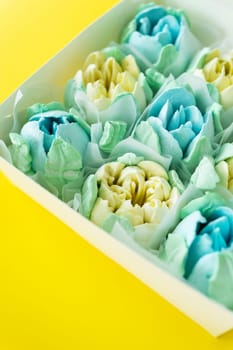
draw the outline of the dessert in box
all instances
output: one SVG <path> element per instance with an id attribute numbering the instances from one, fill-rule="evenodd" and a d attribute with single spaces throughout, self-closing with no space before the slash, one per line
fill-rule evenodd
<path id="1" fill-rule="evenodd" d="M 181 0 L 160 4 L 128 0 L 122 2 L 76 38 L 71 43 L 20 87 L 0 108 L 0 166 L 4 173 L 18 186 L 66 223 L 83 237 L 167 299 L 214 335 L 219 335 L 233 327 L 233 113 L 231 36 L 223 46 L 222 41 L 233 28 L 227 12 L 233 6 L 226 1 L 224 23 L 218 23 L 219 29 L 208 30 L 203 24 L 206 15 L 202 3 L 197 3 L 195 9 Z M 213 21 L 217 18 L 218 4 L 211 7 Z M 93 40 L 93 33 L 100 41 Z"/>

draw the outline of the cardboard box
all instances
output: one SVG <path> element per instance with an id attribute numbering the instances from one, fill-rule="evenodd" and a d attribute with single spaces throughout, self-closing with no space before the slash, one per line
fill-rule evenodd
<path id="1" fill-rule="evenodd" d="M 138 278 L 215 336 L 219 335 L 233 328 L 233 312 L 216 303 L 194 289 L 184 281 L 179 279 L 167 272 L 161 262 L 155 258 L 153 262 L 147 259 L 112 237 L 72 210 L 64 203 L 45 190 L 6 161 L 0 157 L 0 169 L 13 183 L 65 223 L 86 240 Z M 11 117 L 5 117 L 12 112 L 13 106 L 17 102 L 17 108 L 20 110 L 35 102 L 45 102 L 55 98 L 62 99 L 65 82 L 72 77 L 90 52 L 101 48 L 118 39 L 123 26 L 133 17 L 136 9 L 141 2 L 140 0 L 124 0 L 79 35 L 23 84 L 0 106 L 0 138 L 6 139 L 11 126 Z M 231 17 L 233 6 L 230 0 L 223 0 L 217 3 L 210 0 L 198 0 L 193 4 L 184 0 L 159 1 L 163 4 L 184 9 L 190 18 L 193 32 L 197 34 L 205 45 L 209 42 L 216 42 L 216 46 L 222 45 L 221 40 L 224 37 L 229 48 L 233 46 L 233 25 Z M 23 95 L 29 97 L 22 103 L 20 102 Z M 51 85 L 52 89 L 47 88 Z"/>

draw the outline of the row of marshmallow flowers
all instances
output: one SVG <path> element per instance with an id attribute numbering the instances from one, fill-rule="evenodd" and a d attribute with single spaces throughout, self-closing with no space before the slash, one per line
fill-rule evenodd
<path id="1" fill-rule="evenodd" d="M 48 153 L 54 148 L 60 147 L 59 156 L 67 146 L 67 153 L 63 153 L 63 159 L 56 156 L 43 166 L 51 170 L 50 164 L 53 168 L 52 177 L 46 169 L 45 176 L 54 185 L 61 184 L 64 192 L 64 185 L 75 185 L 75 196 L 69 204 L 81 213 L 111 233 L 116 223 L 124 228 L 129 235 L 140 244 L 148 248 L 148 242 L 155 242 L 154 236 L 158 234 L 160 224 L 173 218 L 172 211 L 176 210 L 181 221 L 171 233 L 160 248 L 159 257 L 172 267 L 172 271 L 188 280 L 191 284 L 212 298 L 222 303 L 228 307 L 233 309 L 232 292 L 232 283 L 233 257 L 232 247 L 233 239 L 233 211 L 226 205 L 221 197 L 214 193 L 207 193 L 202 197 L 187 203 L 195 194 L 185 196 L 185 191 L 175 171 L 167 172 L 165 168 L 156 162 L 146 160 L 133 154 L 126 154 L 115 161 L 104 164 L 94 175 L 89 175 L 83 185 L 77 184 L 77 178 L 69 175 L 80 174 L 79 156 L 75 153 L 73 161 L 65 156 L 71 156 L 69 144 L 61 138 L 53 140 Z M 212 167 L 222 180 L 226 178 L 226 166 L 228 177 L 232 176 L 232 144 L 224 144 L 216 158 L 216 167 Z M 23 157 L 23 164 L 30 163 L 32 159 L 27 144 L 21 135 L 11 134 L 13 143 L 10 147 L 12 158 L 20 164 L 20 157 Z M 63 120 L 53 122 L 52 128 L 56 129 L 64 125 L 71 126 L 74 122 L 65 123 L 71 116 L 63 112 Z M 57 172 L 56 161 L 61 169 L 66 158 L 69 167 L 63 171 L 59 171 L 54 182 L 54 173 Z M 228 178 L 227 184 L 231 190 L 231 179 Z M 76 164 L 75 168 L 71 169 L 70 164 Z M 159 248 L 162 236 L 157 243 Z M 30 169 L 29 174 L 32 170 L 28 166 L 24 169 Z M 77 186 L 81 188 L 77 193 Z M 222 177 L 221 169 L 224 170 Z M 175 224 L 171 221 L 170 226 Z"/>
<path id="2" fill-rule="evenodd" d="M 80 142 L 82 134 L 82 147 L 88 139 L 86 131 L 82 128 L 73 115 L 58 109 L 58 104 L 32 106 L 28 111 L 30 118 L 21 131 L 21 135 L 14 133 L 10 135 L 12 142 L 10 150 L 13 161 L 20 169 L 34 177 L 33 172 L 37 169 L 37 179 L 43 176 L 43 185 L 50 189 L 55 188 L 66 199 L 73 198 L 71 193 L 76 193 L 70 204 L 81 213 L 111 233 L 116 223 L 123 226 L 131 237 L 142 246 L 148 247 L 148 242 L 155 241 L 154 237 L 157 233 L 160 224 L 171 217 L 171 212 L 175 210 L 180 213 L 184 188 L 175 171 L 167 172 L 165 168 L 156 162 L 144 159 L 133 154 L 125 154 L 114 162 L 106 163 L 93 175 L 88 176 L 84 183 L 80 179 L 82 164 L 80 156 L 82 152 L 77 141 L 77 135 Z M 191 211 L 168 238 L 160 250 L 160 257 L 175 269 L 195 286 L 208 295 L 232 309 L 231 285 L 228 284 L 223 293 L 221 287 L 223 277 L 232 275 L 232 212 L 228 207 L 215 208 L 210 214 L 196 214 L 195 209 L 191 203 Z M 192 233 L 192 239 L 184 237 L 184 232 L 188 232 L 187 227 L 198 227 L 198 222 L 207 225 L 199 232 Z M 224 157 L 232 159 L 228 145 L 228 156 L 219 155 L 218 161 Z M 39 154 L 44 155 L 38 163 Z M 229 161 L 229 172 L 231 175 L 231 165 Z M 214 202 L 212 197 L 206 202 Z M 43 159 L 47 150 L 47 159 Z M 193 196 L 186 198 L 185 203 Z M 159 237 L 158 245 L 163 237 Z M 190 222 L 196 225 L 190 226 Z"/>
<path id="3" fill-rule="evenodd" d="M 224 119 L 221 112 L 222 108 L 221 101 L 218 91 L 215 87 L 197 78 L 192 74 L 184 74 L 176 79 L 171 77 L 167 79 L 163 86 L 155 96 L 145 112 L 145 108 L 152 99 L 152 94 L 145 77 L 140 71 L 132 55 L 125 56 L 119 48 L 114 46 L 89 55 L 82 69 L 78 71 L 74 79 L 68 83 L 65 96 L 66 106 L 75 108 L 79 115 L 91 126 L 91 142 L 88 146 L 89 160 L 89 166 L 99 167 L 106 159 L 106 155 L 113 153 L 115 158 L 118 151 L 115 149 L 118 144 L 122 145 L 127 138 L 127 146 L 131 145 L 128 152 L 140 147 L 136 141 L 164 156 L 172 157 L 172 166 L 180 169 L 181 163 L 190 173 L 194 170 L 203 155 L 212 153 L 216 135 L 222 131 Z M 155 11 L 150 7 L 144 11 Z M 132 129 L 136 122 L 137 128 Z"/>
<path id="4" fill-rule="evenodd" d="M 61 170 L 61 166 L 65 167 L 74 159 L 79 159 L 79 165 L 75 164 L 75 169 L 90 168 L 95 169 L 110 160 L 114 160 L 125 153 L 132 152 L 149 160 L 154 160 L 167 165 L 171 161 L 172 167 L 179 172 L 182 168 L 186 176 L 187 170 L 191 173 L 204 155 L 212 154 L 214 148 L 216 135 L 223 131 L 221 123 L 221 106 L 218 102 L 218 95 L 216 91 L 211 91 L 201 79 L 190 74 L 184 74 L 176 80 L 172 80 L 157 94 L 152 102 L 141 116 L 131 120 L 131 124 L 127 118 L 127 114 L 123 115 L 129 124 L 128 129 L 131 133 L 122 132 L 122 128 L 126 123 L 122 120 L 111 120 L 111 114 L 107 122 L 99 122 L 89 125 L 80 112 L 73 108 L 66 112 L 60 103 L 51 103 L 46 105 L 38 104 L 31 106 L 27 112 L 26 122 L 20 130 L 20 136 L 16 133 L 10 133 L 12 145 L 10 147 L 13 163 L 25 173 L 40 173 L 40 179 L 46 178 L 46 182 L 52 186 L 58 187 L 59 197 L 61 197 L 62 185 L 73 181 L 72 174 L 72 165 L 69 171 Z M 59 175 L 63 180 L 57 180 L 57 174 L 62 172 L 67 175 Z M 56 166 L 57 172 L 52 170 L 54 161 Z M 131 94 L 123 95 L 122 99 Z M 189 182 L 189 177 L 184 181 Z M 42 174 L 46 174 L 45 178 Z"/>
<path id="5" fill-rule="evenodd" d="M 204 191 L 204 195 L 200 197 L 200 184 L 206 183 L 209 187 L 206 172 L 211 180 L 215 177 L 209 173 L 210 167 L 206 161 L 207 170 L 202 172 L 202 181 L 200 181 L 201 174 L 193 178 L 193 182 L 197 187 L 190 185 L 185 189 L 174 171 L 166 172 L 165 168 L 153 161 L 147 161 L 129 152 L 114 162 L 107 163 L 98 169 L 96 173 L 87 177 L 81 193 L 77 193 L 70 204 L 82 214 L 114 236 L 121 239 L 143 254 L 134 242 L 159 256 L 174 274 L 183 277 L 197 289 L 229 308 L 233 310 L 233 286 L 232 282 L 233 272 L 233 198 L 228 191 L 224 191 L 224 187 L 214 188 L 215 192 Z M 227 155 L 228 167 L 228 174 L 232 174 L 232 156 Z M 212 167 L 211 169 L 217 173 L 220 169 Z M 170 232 L 167 237 L 166 232 Z"/>
<path id="6" fill-rule="evenodd" d="M 180 197 L 183 197 L 182 192 L 186 192 L 176 172 L 167 172 L 169 162 L 167 158 L 158 155 L 157 149 L 151 149 L 152 153 L 146 152 L 145 158 L 142 158 L 143 148 L 138 156 L 134 154 L 126 154 L 113 162 L 105 161 L 105 163 L 96 173 L 86 177 L 83 169 L 90 139 L 90 127 L 74 109 L 73 114 L 63 110 L 61 105 L 54 103 L 48 105 L 35 105 L 28 109 L 28 120 L 21 130 L 21 134 L 11 133 L 12 144 L 9 148 L 14 164 L 61 198 L 67 201 L 72 198 L 75 192 L 74 199 L 69 204 L 96 223 L 111 232 L 114 221 L 119 217 L 120 223 L 124 225 L 138 243 L 149 248 L 151 243 L 156 241 L 153 236 L 157 236 L 160 224 L 164 222 L 173 209 L 179 212 L 181 204 Z M 208 109 L 207 117 L 203 118 L 200 131 L 207 122 L 213 138 L 218 129 L 221 131 L 221 118 L 219 105 L 214 104 L 217 95 L 215 90 L 202 90 L 195 85 L 200 83 L 200 79 L 196 78 L 192 81 L 190 74 L 188 80 L 193 82 L 186 86 L 187 75 L 178 80 L 180 87 L 168 85 L 155 98 L 148 110 L 161 107 L 160 113 L 152 118 L 158 119 L 163 108 L 171 114 L 165 114 L 167 125 L 172 122 L 173 116 L 178 114 L 178 119 L 183 127 L 182 118 L 186 118 L 193 128 L 200 119 L 197 115 L 196 109 L 198 104 Z M 123 140 L 124 148 L 119 148 L 124 155 L 126 150 L 138 143 L 132 143 L 133 136 L 131 140 Z M 185 100 L 178 99 L 176 105 L 174 99 L 181 95 L 175 93 L 179 90 L 184 94 Z M 226 156 L 228 167 L 228 174 L 231 174 L 230 162 L 227 160 L 231 157 Z M 154 132 L 152 139 L 156 139 L 157 144 L 163 139 L 158 139 Z M 223 243 L 218 251 L 225 249 Z M 231 307 L 230 301 L 226 301 L 226 305 Z M 222 301 L 220 297 L 212 296 L 216 299 Z M 195 95 L 199 88 L 201 94 Z M 231 241 L 226 239 L 225 246 Z M 189 94 L 185 95 L 184 87 Z M 185 110 L 183 115 L 180 106 Z M 207 293 L 206 289 L 199 288 Z M 221 160 L 223 156 L 216 158 Z M 136 131 L 140 124 L 135 127 Z M 161 240 L 160 236 L 157 245 Z"/>
<path id="7" fill-rule="evenodd" d="M 120 141 L 129 135 L 138 117 L 152 98 L 152 92 L 146 81 L 144 74 L 139 69 L 132 55 L 125 56 L 117 47 L 110 47 L 101 51 L 92 53 L 87 57 L 82 70 L 79 70 L 75 78 L 68 83 L 65 94 L 66 110 L 60 102 L 53 102 L 46 104 L 37 103 L 28 108 L 22 117 L 17 116 L 17 110 L 13 113 L 17 127 L 10 132 L 10 140 L 9 152 L 2 141 L 0 145 L 1 152 L 4 156 L 23 172 L 31 176 L 37 181 L 60 198 L 68 201 L 67 193 L 72 193 L 72 188 L 80 187 L 83 180 L 83 165 L 97 166 L 103 163 L 106 157 Z M 23 119 L 23 123 L 18 120 Z"/>
<path id="8" fill-rule="evenodd" d="M 157 155 L 156 152 L 149 152 L 146 148 L 139 151 L 139 156 L 132 153 L 126 153 L 127 147 L 127 141 L 120 150 L 122 155 L 114 161 L 106 163 L 99 168 L 95 174 L 87 175 L 90 171 L 90 167 L 85 167 L 85 161 L 90 140 L 89 130 L 84 122 L 77 115 L 64 111 L 59 103 L 54 102 L 46 105 L 37 104 L 30 107 L 27 112 L 28 121 L 24 124 L 19 134 L 14 132 L 10 133 L 11 144 L 9 148 L 9 153 L 14 165 L 54 194 L 67 202 L 75 209 L 98 225 L 106 228 L 111 220 L 111 213 L 124 219 L 131 225 L 136 227 L 142 246 L 145 239 L 140 233 L 147 225 L 150 231 L 159 225 L 175 205 L 184 190 L 183 185 L 174 169 L 168 172 L 170 162 L 168 158 Z M 129 142 L 129 147 L 133 148 L 133 144 Z"/>

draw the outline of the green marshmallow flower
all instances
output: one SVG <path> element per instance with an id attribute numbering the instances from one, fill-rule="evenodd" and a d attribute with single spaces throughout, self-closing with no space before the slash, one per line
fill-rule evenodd
<path id="1" fill-rule="evenodd" d="M 207 194 L 203 197 L 196 199 L 187 206 L 183 211 L 184 217 L 172 233 L 169 234 L 167 239 L 160 250 L 160 257 L 169 265 L 171 270 L 176 274 L 185 278 L 195 287 L 211 298 L 223 304 L 228 308 L 233 309 L 233 210 L 224 205 L 224 201 L 216 194 Z"/>

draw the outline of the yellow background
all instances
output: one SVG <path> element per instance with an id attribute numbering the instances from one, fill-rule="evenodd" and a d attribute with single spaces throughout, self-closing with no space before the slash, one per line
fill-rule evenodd
<path id="1" fill-rule="evenodd" d="M 0 198 L 1 202 L 0 221 L 0 230 L 1 234 L 0 251 L 0 350 L 39 350 L 108 349 L 176 349 L 233 349 L 233 331 L 218 339 L 212 337 L 132 276 L 86 243 L 67 227 L 15 188 L 0 174 Z M 0 100 L 2 100 L 36 69 L 60 49 L 82 29 L 118 1 L 115 0 L 102 1 L 58 0 L 43 0 L 39 1 L 25 0 L 0 0 Z"/>

